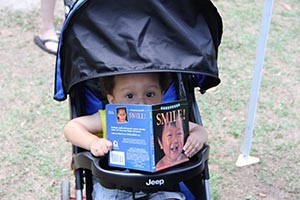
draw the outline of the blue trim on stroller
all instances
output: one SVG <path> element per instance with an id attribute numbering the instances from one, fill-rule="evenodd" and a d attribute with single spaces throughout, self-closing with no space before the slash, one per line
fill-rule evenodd
<path id="1" fill-rule="evenodd" d="M 103 109 L 103 103 L 96 97 L 95 96 L 89 89 L 85 89 L 85 95 L 86 99 L 85 108 L 86 114 L 89 115 L 96 113 L 98 110 Z"/>
<path id="2" fill-rule="evenodd" d="M 62 80 L 60 64 L 61 64 L 60 52 L 63 41 L 62 37 L 65 30 L 71 18 L 76 11 L 86 0 L 77 0 L 74 4 L 72 8 L 68 14 L 66 18 L 62 27 L 61 34 L 59 38 L 59 43 L 56 61 L 55 81 L 55 88 L 54 99 L 60 101 L 62 101 L 66 99 L 65 91 L 64 90 L 62 84 Z"/>
<path id="3" fill-rule="evenodd" d="M 185 196 L 187 200 L 196 200 L 195 196 L 193 195 L 183 182 L 180 182 L 179 184 L 180 190 Z"/>

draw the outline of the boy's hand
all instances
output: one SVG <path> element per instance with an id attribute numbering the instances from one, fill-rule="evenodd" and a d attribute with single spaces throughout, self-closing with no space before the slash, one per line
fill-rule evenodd
<path id="1" fill-rule="evenodd" d="M 203 146 L 204 142 L 202 140 L 200 136 L 199 138 L 199 134 L 192 134 L 191 136 L 190 134 L 183 148 L 184 152 L 185 155 L 190 158 L 200 151 Z"/>
<path id="2" fill-rule="evenodd" d="M 95 139 L 91 141 L 90 145 L 90 149 L 91 153 L 95 156 L 103 156 L 109 152 L 112 148 L 112 142 L 104 138 L 95 138 Z"/>
<path id="3" fill-rule="evenodd" d="M 185 144 L 183 148 L 184 152 L 185 155 L 190 158 L 196 154 L 202 149 L 203 145 L 207 142 L 208 134 L 206 130 L 201 126 L 193 124 L 190 124 L 191 130 L 190 128 L 190 133 Z"/>

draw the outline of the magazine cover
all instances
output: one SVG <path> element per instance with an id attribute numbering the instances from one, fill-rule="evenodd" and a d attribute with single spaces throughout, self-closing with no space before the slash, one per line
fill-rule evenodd
<path id="1" fill-rule="evenodd" d="M 183 153 L 183 147 L 189 130 L 188 123 L 188 105 L 187 101 L 177 101 L 175 102 L 152 105 L 128 104 L 109 104 L 106 106 L 107 124 L 107 137 L 113 144 L 113 149 L 109 154 L 109 165 L 111 166 L 150 172 L 154 172 L 188 161 L 188 159 Z"/>

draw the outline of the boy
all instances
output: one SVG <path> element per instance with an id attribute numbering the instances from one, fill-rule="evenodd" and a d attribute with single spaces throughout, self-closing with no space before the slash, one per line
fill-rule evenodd
<path id="1" fill-rule="evenodd" d="M 164 91 L 167 87 L 165 73 L 141 73 L 139 74 L 134 74 L 116 75 L 110 80 L 103 83 L 104 89 L 108 102 L 114 104 L 156 104 L 162 102 L 163 94 Z M 92 115 L 75 118 L 68 122 L 64 130 L 64 134 L 68 141 L 75 145 L 90 151 L 95 156 L 102 156 L 108 153 L 112 148 L 112 142 L 102 137 L 98 137 L 97 134 L 101 134 L 102 130 L 101 116 L 98 112 Z M 207 132 L 202 126 L 189 122 L 189 135 L 183 149 L 186 156 L 191 157 L 197 153 L 202 148 L 204 143 L 207 142 Z M 115 189 L 108 189 L 103 187 L 97 182 L 94 186 L 94 191 L 93 193 L 94 199 L 132 199 L 132 193 Z M 150 195 L 149 199 L 185 199 L 184 195 L 179 192 L 159 192 Z M 141 192 L 141 195 L 146 195 Z"/>

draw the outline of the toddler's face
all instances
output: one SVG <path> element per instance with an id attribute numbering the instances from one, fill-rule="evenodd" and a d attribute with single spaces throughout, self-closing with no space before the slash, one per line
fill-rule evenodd
<path id="1" fill-rule="evenodd" d="M 108 94 L 107 97 L 109 103 L 118 104 L 156 104 L 162 102 L 162 90 L 159 84 L 159 78 L 157 74 L 144 73 L 146 74 L 137 74 L 119 75 L 114 77 L 115 86 L 113 90 L 113 94 Z"/>
<path id="2" fill-rule="evenodd" d="M 183 130 L 182 123 L 180 119 L 177 119 L 175 124 L 165 124 L 165 126 L 162 133 L 162 141 L 159 140 L 160 147 L 164 150 L 165 155 L 170 162 L 174 162 L 179 158 L 181 154 L 183 149 L 184 135 Z"/>

